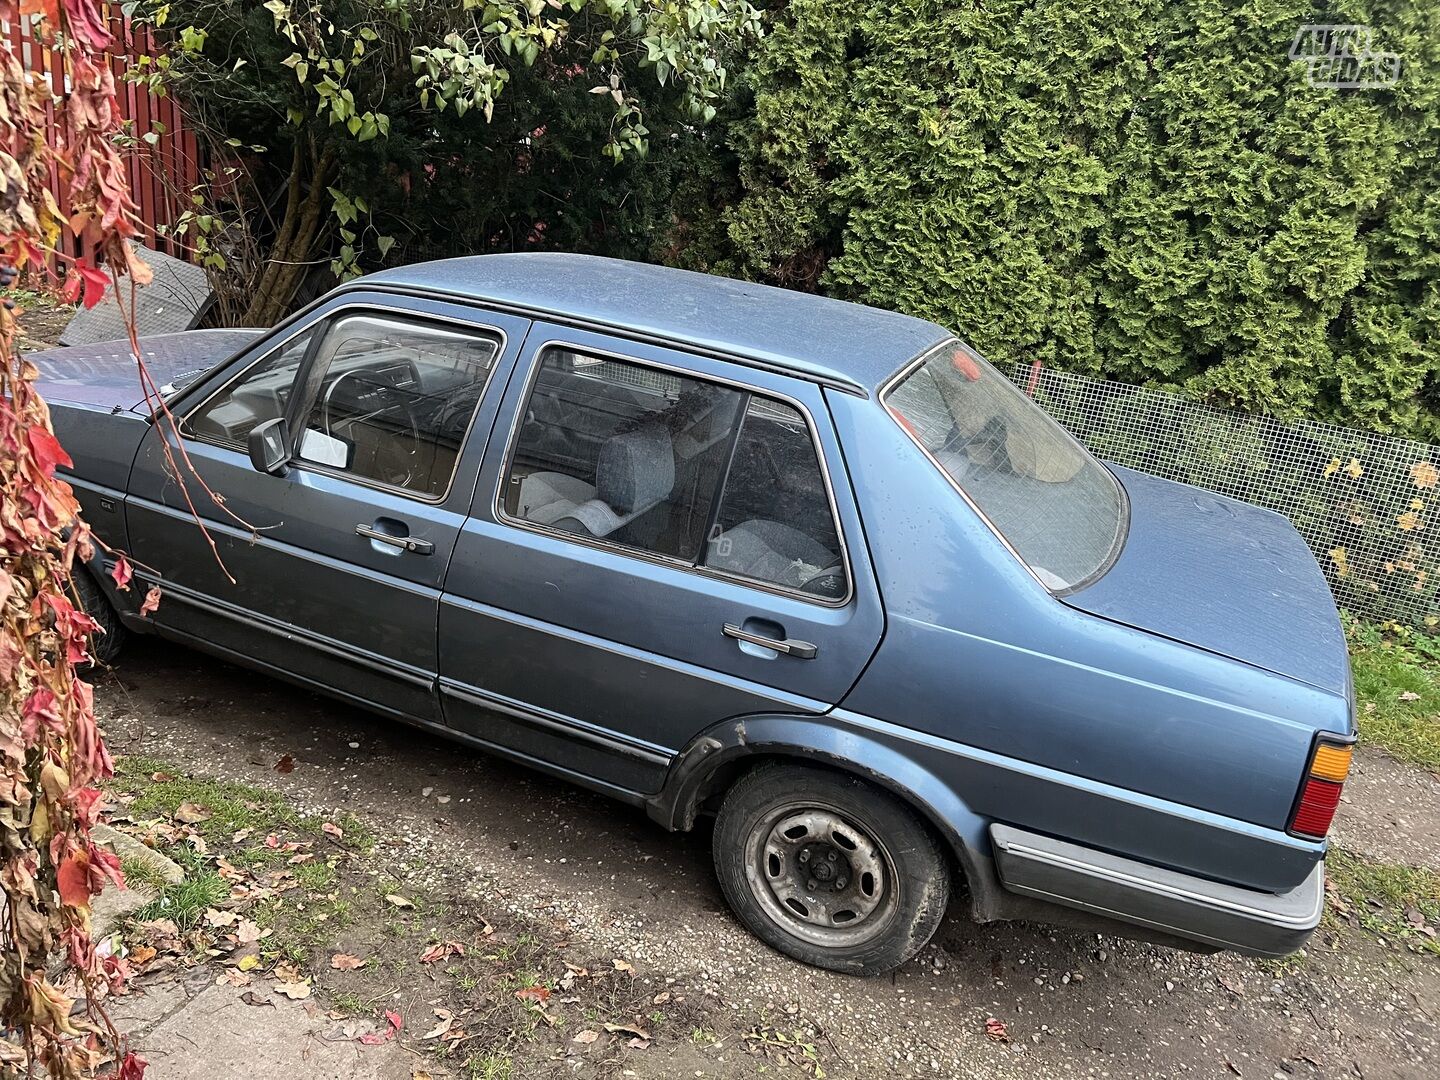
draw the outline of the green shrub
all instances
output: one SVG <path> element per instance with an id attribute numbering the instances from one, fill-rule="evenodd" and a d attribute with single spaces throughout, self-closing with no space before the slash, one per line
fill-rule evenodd
<path id="1" fill-rule="evenodd" d="M 754 105 L 730 130 L 734 170 L 708 187 L 665 242 L 672 259 L 894 308 L 944 322 L 999 363 L 1027 362 L 1183 391 L 1212 403 L 1440 440 L 1440 6 L 1428 0 L 1345 0 L 1326 10 L 1298 0 L 878 0 L 870 5 L 795 0 L 776 10 L 745 78 Z M 1377 46 L 1401 55 L 1400 79 L 1386 89 L 1341 90 L 1313 87 L 1288 50 L 1301 24 L 1352 22 L 1374 26 Z"/>

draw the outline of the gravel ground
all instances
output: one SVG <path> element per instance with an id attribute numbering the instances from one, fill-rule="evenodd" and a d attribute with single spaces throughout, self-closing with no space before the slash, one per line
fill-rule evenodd
<path id="1" fill-rule="evenodd" d="M 180 648 L 135 641 L 117 669 L 98 680 L 97 703 L 117 753 L 145 753 L 196 773 L 234 778 L 284 792 L 307 810 L 354 812 L 382 837 L 377 855 L 389 872 L 418 886 L 464 887 L 517 916 L 561 922 L 596 948 L 626 958 L 660 990 L 670 979 L 706 989 L 742 1022 L 815 1030 L 819 1057 L 831 1076 L 1060 1077 L 1440 1077 L 1440 962 L 1354 930 L 1321 931 L 1302 956 L 1268 964 L 1228 955 L 1197 956 L 1091 934 L 1020 924 L 977 926 L 952 915 L 923 955 L 888 977 L 864 980 L 813 970 L 773 953 L 741 929 L 726 910 L 711 875 L 708 835 L 667 835 L 637 811 Z M 1435 861 L 1440 787 L 1431 776 L 1373 755 L 1365 758 L 1349 797 L 1346 841 L 1387 859 Z M 724 1040 L 719 1046 L 656 1045 L 630 1063 L 635 1076 L 755 1076 L 758 1060 Z M 1010 1042 L 987 1038 L 986 1019 L 1004 1022 Z M 287 753 L 296 761 L 293 773 L 276 773 L 273 763 Z"/>

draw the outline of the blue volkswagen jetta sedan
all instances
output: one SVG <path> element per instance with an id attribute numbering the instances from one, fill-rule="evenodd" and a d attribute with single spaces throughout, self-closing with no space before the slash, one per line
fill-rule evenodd
<path id="1" fill-rule="evenodd" d="M 770 945 L 813 965 L 865 974 L 894 968 L 926 944 L 957 889 L 973 918 L 1067 922 L 1187 947 L 1279 956 L 1302 945 L 1321 917 L 1326 834 L 1348 769 L 1354 729 L 1348 658 L 1336 612 L 1315 559 L 1280 515 L 1097 461 L 996 370 L 939 325 L 881 310 L 704 275 L 587 257 L 537 254 L 466 258 L 395 269 L 347 283 L 273 331 L 194 331 L 142 343 L 180 429 L 151 420 L 125 345 L 67 348 L 35 356 L 86 516 L 105 543 L 131 553 L 143 584 L 120 592 L 99 560 L 76 583 L 89 609 L 108 626 L 102 659 L 130 632 L 159 634 L 642 806 L 665 828 L 683 830 L 713 812 L 715 871 L 735 915 Z M 173 474 L 181 452 L 219 501 Z M 166 600 L 146 615 L 137 600 L 154 583 Z"/>

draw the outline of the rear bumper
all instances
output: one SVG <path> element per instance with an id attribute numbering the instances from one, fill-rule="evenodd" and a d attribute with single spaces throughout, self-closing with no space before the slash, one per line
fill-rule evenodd
<path id="1" fill-rule="evenodd" d="M 1301 947 L 1318 925 L 1323 910 L 1324 864 L 1319 861 L 1306 879 L 1291 891 L 1275 894 L 1225 885 L 996 823 L 989 827 L 1001 883 L 1011 892 L 1094 913 L 1226 949 L 1258 956 L 1283 956 Z"/>

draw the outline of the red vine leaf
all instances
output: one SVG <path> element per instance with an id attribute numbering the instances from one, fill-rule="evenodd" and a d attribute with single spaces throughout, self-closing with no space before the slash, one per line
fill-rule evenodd
<path id="1" fill-rule="evenodd" d="M 161 589 L 157 586 L 152 586 L 147 592 L 146 596 L 139 610 L 141 616 L 149 615 L 158 609 L 162 594 Z"/>
<path id="2" fill-rule="evenodd" d="M 133 570 L 127 558 L 123 554 L 118 556 L 116 563 L 109 571 L 110 575 L 120 590 L 127 590 L 133 575 Z"/>
<path id="3" fill-rule="evenodd" d="M 44 426 L 37 423 L 29 426 L 26 437 L 35 461 L 44 476 L 53 477 L 56 467 L 69 467 L 73 464 L 72 460 L 52 433 Z"/>
<path id="4" fill-rule="evenodd" d="M 110 282 L 110 276 L 103 271 L 77 260 L 67 274 L 61 296 L 69 303 L 73 303 L 80 299 L 83 285 L 83 306 L 87 309 L 93 308 L 101 301 Z"/>
<path id="5" fill-rule="evenodd" d="M 84 851 L 75 851 L 62 860 L 57 869 L 57 883 L 62 903 L 68 906 L 79 909 L 88 909 L 91 895 L 88 857 Z"/>

